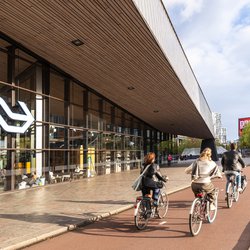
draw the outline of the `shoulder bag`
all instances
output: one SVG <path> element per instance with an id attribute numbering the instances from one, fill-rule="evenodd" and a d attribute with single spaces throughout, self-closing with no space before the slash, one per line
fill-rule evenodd
<path id="1" fill-rule="evenodd" d="M 151 164 L 147 165 L 145 169 L 143 171 L 137 178 L 132 185 L 132 187 L 135 191 L 139 191 L 143 188 L 141 187 L 142 185 L 142 180 L 143 176 L 149 167 L 150 165 Z"/>

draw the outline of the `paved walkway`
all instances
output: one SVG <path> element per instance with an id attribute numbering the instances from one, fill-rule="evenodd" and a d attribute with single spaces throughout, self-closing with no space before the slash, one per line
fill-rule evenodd
<path id="1" fill-rule="evenodd" d="M 139 193 L 134 191 L 131 187 L 132 183 L 138 175 L 138 170 L 131 171 L 96 177 L 87 179 L 82 179 L 75 181 L 49 185 L 47 186 L 1 194 L 0 197 L 0 249 L 18 249 L 47 238 L 53 236 L 57 235 L 72 229 L 79 225 L 88 223 L 120 212 L 133 207 L 135 198 Z M 167 185 L 167 192 L 172 193 L 190 186 L 190 176 L 184 173 L 184 168 L 191 162 L 184 162 L 184 163 L 169 167 L 162 167 L 161 172 L 169 176 L 169 181 Z"/>

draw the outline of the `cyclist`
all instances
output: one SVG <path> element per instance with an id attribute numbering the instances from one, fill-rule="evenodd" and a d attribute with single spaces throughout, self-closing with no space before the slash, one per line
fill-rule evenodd
<path id="1" fill-rule="evenodd" d="M 153 196 L 154 204 L 155 206 L 159 205 L 157 203 L 158 197 L 160 190 L 163 186 L 162 180 L 163 182 L 167 182 L 167 177 L 162 176 L 160 169 L 158 164 L 155 164 L 155 153 L 151 152 L 150 152 L 144 157 L 144 161 L 141 172 L 142 173 L 144 169 L 145 168 L 149 165 L 150 165 L 147 170 L 143 177 L 142 182 L 142 196 L 151 195 L 151 189 L 153 192 Z"/>
<path id="2" fill-rule="evenodd" d="M 202 191 L 206 192 L 210 198 L 210 210 L 215 210 L 216 208 L 214 204 L 215 196 L 215 188 L 212 182 L 211 181 L 212 177 L 217 177 L 222 178 L 221 173 L 218 166 L 217 165 L 211 158 L 212 152 L 210 148 L 205 148 L 200 155 L 198 159 L 185 169 L 186 174 L 192 174 L 192 180 L 191 187 L 193 192 L 195 196 Z"/>
<path id="3" fill-rule="evenodd" d="M 230 179 L 230 175 L 234 174 L 236 177 L 236 181 L 238 189 L 238 190 L 241 194 L 242 190 L 241 185 L 241 171 L 245 166 L 245 164 L 240 155 L 237 151 L 236 152 L 237 147 L 235 143 L 231 143 L 230 145 L 230 149 L 232 150 L 225 152 L 222 156 L 221 163 L 222 167 L 222 171 L 224 172 L 227 179 L 226 189 L 227 191 L 228 184 Z"/>

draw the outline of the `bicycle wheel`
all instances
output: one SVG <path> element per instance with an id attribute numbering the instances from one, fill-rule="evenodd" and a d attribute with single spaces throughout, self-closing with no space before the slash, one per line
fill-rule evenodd
<path id="1" fill-rule="evenodd" d="M 239 199 L 239 192 L 237 187 L 236 186 L 235 184 L 234 186 L 234 202 L 237 202 Z"/>
<path id="2" fill-rule="evenodd" d="M 137 207 L 137 212 L 136 210 L 134 218 L 135 226 L 136 226 L 138 230 L 140 230 L 144 229 L 147 225 L 149 218 L 147 209 L 146 204 L 147 203 L 143 200 L 142 200 L 138 202 Z"/>
<path id="3" fill-rule="evenodd" d="M 215 193 L 215 198 L 216 196 L 214 203 L 214 204 L 216 208 L 215 210 L 210 210 L 210 202 L 207 202 L 207 219 L 209 223 L 213 223 L 216 217 L 218 208 L 218 190 L 216 190 Z"/>
<path id="4" fill-rule="evenodd" d="M 158 205 L 157 209 L 158 217 L 160 218 L 164 218 L 166 216 L 168 209 L 169 203 L 169 199 L 168 195 L 164 192 L 162 192 L 159 196 L 158 201 Z"/>
<path id="5" fill-rule="evenodd" d="M 233 190 L 234 188 L 231 182 L 230 184 L 229 182 L 226 196 L 227 203 L 227 207 L 230 208 L 232 207 L 232 205 L 234 197 L 233 198 L 234 194 L 234 190 Z"/>
<path id="6" fill-rule="evenodd" d="M 190 231 L 192 235 L 193 236 L 194 236 L 198 235 L 200 231 L 202 226 L 201 209 L 201 200 L 198 198 L 197 198 L 193 201 L 191 209 L 189 216 L 189 225 Z"/>

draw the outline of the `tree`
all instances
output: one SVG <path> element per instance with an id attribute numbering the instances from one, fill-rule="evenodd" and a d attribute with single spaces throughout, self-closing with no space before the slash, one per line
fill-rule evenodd
<path id="1" fill-rule="evenodd" d="M 185 148 L 200 148 L 201 144 L 201 141 L 203 140 L 195 138 L 190 138 L 188 137 L 186 138 L 180 143 L 178 151 L 179 151 L 179 154 L 181 154 Z"/>
<path id="2" fill-rule="evenodd" d="M 250 123 L 246 124 L 248 125 L 245 125 L 242 131 L 242 134 L 240 138 L 240 144 L 242 148 L 250 148 Z"/>

